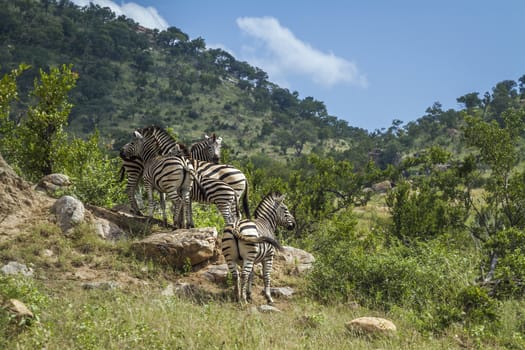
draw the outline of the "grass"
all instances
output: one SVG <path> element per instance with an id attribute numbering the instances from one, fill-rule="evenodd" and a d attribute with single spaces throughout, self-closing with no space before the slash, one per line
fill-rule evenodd
<path id="1" fill-rule="evenodd" d="M 354 309 L 344 305 L 322 307 L 306 299 L 300 299 L 288 304 L 279 313 L 263 313 L 254 311 L 252 306 L 242 307 L 227 301 L 212 301 L 204 304 L 176 297 L 162 297 L 156 288 L 138 292 L 85 290 L 73 289 L 54 297 L 37 324 L 10 339 L 8 346 L 13 348 L 28 349 L 45 348 L 50 350 L 57 349 L 349 349 L 423 349 L 450 349 L 458 347 L 452 339 L 445 338 L 437 339 L 425 338 L 403 327 L 398 336 L 388 337 L 363 337 L 354 335 L 345 329 L 344 323 L 363 314 L 364 310 Z"/>
<path id="2" fill-rule="evenodd" d="M 262 296 L 255 295 L 255 304 L 242 306 L 231 301 L 231 291 L 227 283 L 214 286 L 218 292 L 198 292 L 191 296 L 163 296 L 162 292 L 168 284 L 189 277 L 173 269 L 146 261 L 137 260 L 129 249 L 130 241 L 115 243 L 100 240 L 88 226 L 81 226 L 70 237 L 65 237 L 54 224 L 35 224 L 13 239 L 3 242 L 0 248 L 0 262 L 15 260 L 34 267 L 35 277 L 22 283 L 23 287 L 0 285 L 0 298 L 15 297 L 30 306 L 38 317 L 29 324 L 17 325 L 8 317 L 0 317 L 0 348 L 11 349 L 271 349 L 419 349 L 501 348 L 501 344 L 510 348 L 525 348 L 523 316 L 525 312 L 525 305 L 520 302 L 508 302 L 502 306 L 502 330 L 494 344 L 472 331 L 468 333 L 458 324 L 442 334 L 432 335 L 418 332 L 411 313 L 394 308 L 388 312 L 372 310 L 350 303 L 323 305 L 308 297 L 306 280 L 285 270 L 273 272 L 273 286 L 291 286 L 297 291 L 293 299 L 276 299 L 276 306 L 282 312 L 264 313 L 254 310 L 254 306 L 264 303 Z M 390 337 L 359 336 L 346 330 L 345 323 L 360 316 L 377 316 L 392 320 L 398 326 L 398 333 Z M 116 280 L 122 287 L 114 289 L 85 289 L 82 285 L 84 281 L 74 274 L 81 270 L 96 274 L 98 280 Z M 255 278 L 255 294 L 261 290 L 262 280 Z"/>

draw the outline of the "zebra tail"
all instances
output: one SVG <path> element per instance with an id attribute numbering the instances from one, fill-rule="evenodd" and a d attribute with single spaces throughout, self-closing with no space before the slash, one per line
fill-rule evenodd
<path id="1" fill-rule="evenodd" d="M 275 248 L 280 251 L 284 249 L 283 248 L 278 241 L 273 238 L 266 236 L 256 236 L 258 237 L 250 236 L 245 236 L 239 233 L 234 231 L 234 235 L 237 239 L 248 242 L 255 243 L 267 243 L 271 244 Z"/>
<path id="2" fill-rule="evenodd" d="M 124 166 L 121 166 L 119 172 L 119 182 L 122 182 L 124 180 L 125 172 Z"/>
<path id="3" fill-rule="evenodd" d="M 248 188 L 249 190 L 248 181 L 246 184 L 245 190 L 243 194 L 242 202 L 244 213 L 245 211 L 246 217 L 247 219 L 251 219 L 250 210 L 249 211 L 248 193 Z"/>

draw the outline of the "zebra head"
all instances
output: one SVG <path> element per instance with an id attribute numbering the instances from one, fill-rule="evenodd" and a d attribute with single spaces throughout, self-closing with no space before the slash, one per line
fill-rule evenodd
<path id="1" fill-rule="evenodd" d="M 120 157 L 124 159 L 142 158 L 142 154 L 144 146 L 144 138 L 141 133 L 136 130 L 134 132 L 134 136 L 133 140 L 129 142 L 122 147 L 120 151 Z"/>
<path id="2" fill-rule="evenodd" d="M 284 202 L 286 196 L 285 194 L 281 195 L 276 194 L 274 197 L 276 208 L 276 216 L 277 224 L 284 227 L 288 230 L 293 230 L 296 224 L 295 219 L 287 207 Z"/>
<path id="3" fill-rule="evenodd" d="M 196 152 L 201 153 L 199 159 L 209 161 L 215 164 L 219 164 L 221 160 L 221 155 L 222 137 L 217 137 L 214 132 L 211 136 L 205 135 L 203 140 L 195 144 L 191 147 L 192 152 Z"/>

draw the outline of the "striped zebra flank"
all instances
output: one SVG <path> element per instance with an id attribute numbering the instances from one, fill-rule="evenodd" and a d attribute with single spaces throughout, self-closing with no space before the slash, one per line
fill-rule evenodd
<path id="1" fill-rule="evenodd" d="M 165 193 L 168 198 L 172 201 L 173 221 L 175 228 L 189 228 L 194 227 L 192 216 L 190 199 L 191 195 L 194 173 L 193 167 L 189 161 L 183 157 L 170 155 L 158 156 L 146 161 L 143 174 L 144 184 L 148 197 L 148 216 L 152 218 L 153 212 L 153 191 L 154 189 L 161 193 Z M 167 224 L 167 220 L 165 208 L 165 200 L 161 195 L 161 204 L 164 223 Z"/>
<path id="2" fill-rule="evenodd" d="M 138 215 L 142 215 L 137 203 L 135 196 L 136 190 L 143 175 L 144 161 L 159 155 L 165 155 L 170 153 L 173 149 L 177 147 L 177 143 L 163 128 L 156 126 L 149 126 L 144 128 L 136 129 L 133 134 L 133 140 L 122 147 L 120 154 L 123 163 L 120 170 L 120 179 L 123 180 L 124 173 L 127 173 L 126 193 L 133 213 Z"/>
<path id="3" fill-rule="evenodd" d="M 264 197 L 254 212 L 254 220 L 244 219 L 237 223 L 225 226 L 222 241 L 222 253 L 226 261 L 234 283 L 234 296 L 236 300 L 245 303 L 251 300 L 251 289 L 253 282 L 254 273 L 253 269 L 255 264 L 262 262 L 264 286 L 264 295 L 269 305 L 273 303 L 270 291 L 271 274 L 275 249 L 281 249 L 281 246 L 273 236 L 278 225 L 292 231 L 295 227 L 295 220 L 284 203 L 285 196 L 274 192 Z M 239 266 L 242 266 L 239 277 Z"/>

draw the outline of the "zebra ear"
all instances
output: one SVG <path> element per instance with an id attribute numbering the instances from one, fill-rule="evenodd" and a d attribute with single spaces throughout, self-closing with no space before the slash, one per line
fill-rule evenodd
<path id="1" fill-rule="evenodd" d="M 210 138 L 207 134 L 204 134 L 204 139 L 207 140 Z"/>
<path id="2" fill-rule="evenodd" d="M 279 195 L 274 199 L 278 202 L 281 203 L 285 200 L 286 196 L 286 194 L 281 194 L 283 195 Z"/>
<path id="3" fill-rule="evenodd" d="M 143 137 L 141 133 L 136 130 L 134 132 L 134 136 L 137 138 L 142 139 Z"/>
<path id="4" fill-rule="evenodd" d="M 216 141 L 220 147 L 221 144 L 223 139 L 221 138 L 223 137 L 218 137 L 216 140 Z"/>

